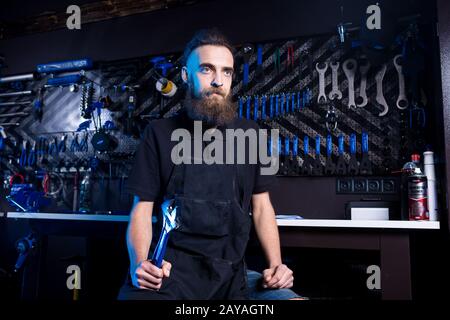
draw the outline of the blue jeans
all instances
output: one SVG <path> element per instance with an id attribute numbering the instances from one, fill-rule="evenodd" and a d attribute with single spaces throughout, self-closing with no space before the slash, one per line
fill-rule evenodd
<path id="1" fill-rule="evenodd" d="M 251 270 L 247 270 L 247 278 L 249 293 L 249 298 L 252 300 L 288 300 L 294 298 L 303 298 L 290 289 L 266 289 L 262 287 L 262 274 L 258 272 Z"/>

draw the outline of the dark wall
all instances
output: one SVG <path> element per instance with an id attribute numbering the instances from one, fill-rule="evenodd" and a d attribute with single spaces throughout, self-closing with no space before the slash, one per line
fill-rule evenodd
<path id="1" fill-rule="evenodd" d="M 326 33 L 335 33 L 337 24 L 341 21 L 340 6 L 344 7 L 343 22 L 352 22 L 354 27 L 359 25 L 368 5 L 374 1 L 356 1 L 346 0 L 340 1 L 320 0 L 312 1 L 296 0 L 260 1 L 256 0 L 232 1 L 209 1 L 194 5 L 125 17 L 102 22 L 82 25 L 81 30 L 61 30 L 0 41 L 0 51 L 5 55 L 8 66 L 3 74 L 13 74 L 33 71 L 38 63 L 88 56 L 95 60 L 111 60 L 180 51 L 195 31 L 201 28 L 216 26 L 229 36 L 233 43 L 256 42 Z M 426 15 L 431 15 L 432 9 L 429 2 L 417 0 L 403 0 L 399 1 L 380 1 L 388 13 L 398 17 L 420 12 Z M 21 10 L 21 6 L 26 6 L 22 0 L 8 10 Z M 45 9 L 45 0 L 40 6 Z M 54 6 L 54 2 L 46 0 Z M 62 5 L 57 5 L 59 11 Z M 76 5 L 78 0 L 71 3 Z"/>

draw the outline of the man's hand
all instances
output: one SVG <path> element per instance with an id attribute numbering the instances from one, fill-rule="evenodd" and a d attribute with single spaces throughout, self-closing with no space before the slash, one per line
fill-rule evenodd
<path id="1" fill-rule="evenodd" d="M 288 268 L 284 263 L 279 265 L 268 269 L 263 270 L 263 287 L 272 289 L 291 288 L 293 285 L 294 278 L 293 275 L 293 271 Z"/>
<path id="2" fill-rule="evenodd" d="M 134 270 L 135 271 L 131 270 L 132 284 L 136 287 L 141 289 L 154 290 L 159 290 L 161 287 L 162 281 L 164 277 L 170 277 L 170 271 L 172 266 L 170 262 L 163 260 L 161 268 L 159 268 L 152 263 L 152 262 L 148 260 L 144 260 L 139 263 Z"/>

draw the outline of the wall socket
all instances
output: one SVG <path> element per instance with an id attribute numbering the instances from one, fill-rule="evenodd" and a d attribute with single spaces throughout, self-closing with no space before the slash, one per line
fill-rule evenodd
<path id="1" fill-rule="evenodd" d="M 393 194 L 397 193 L 398 188 L 396 179 L 394 178 L 378 177 L 380 178 L 374 177 L 367 178 L 363 177 L 343 177 L 341 178 L 336 178 L 336 194 Z"/>

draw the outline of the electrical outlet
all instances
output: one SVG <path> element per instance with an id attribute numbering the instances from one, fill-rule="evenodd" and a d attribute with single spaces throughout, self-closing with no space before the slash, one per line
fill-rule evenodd
<path id="1" fill-rule="evenodd" d="M 354 193 L 366 193 L 368 192 L 367 188 L 368 182 L 367 184 L 367 179 L 361 178 L 355 178 L 353 182 L 353 189 Z"/>
<path id="2" fill-rule="evenodd" d="M 368 179 L 367 182 L 368 192 L 371 193 L 381 193 L 382 191 L 382 186 L 381 182 L 377 179 Z"/>
<path id="3" fill-rule="evenodd" d="M 336 192 L 340 194 L 353 193 L 353 179 L 349 178 L 339 178 L 337 179 L 336 180 Z"/>
<path id="4" fill-rule="evenodd" d="M 385 193 L 394 193 L 396 192 L 396 188 L 395 181 L 394 179 L 383 179 L 382 182 L 382 192 Z"/>

